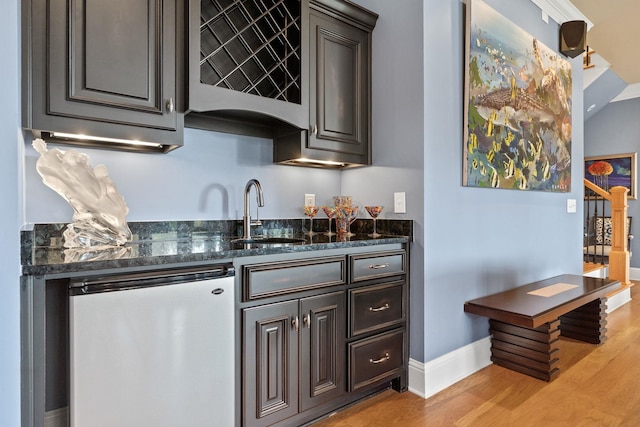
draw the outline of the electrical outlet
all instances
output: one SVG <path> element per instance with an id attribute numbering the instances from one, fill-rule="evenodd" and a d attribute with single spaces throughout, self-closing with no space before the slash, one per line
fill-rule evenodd
<path id="1" fill-rule="evenodd" d="M 394 213 L 406 213 L 406 193 L 404 192 L 398 192 L 394 193 Z"/>
<path id="2" fill-rule="evenodd" d="M 305 194 L 304 202 L 304 206 L 315 206 L 315 194 Z"/>

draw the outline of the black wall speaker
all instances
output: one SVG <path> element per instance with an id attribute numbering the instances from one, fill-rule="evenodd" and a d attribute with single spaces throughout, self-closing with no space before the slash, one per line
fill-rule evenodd
<path id="1" fill-rule="evenodd" d="M 561 24 L 559 37 L 560 41 L 560 52 L 569 57 L 574 58 L 584 52 L 586 48 L 586 43 L 587 25 L 585 21 L 575 20 L 577 21 L 569 21 Z"/>

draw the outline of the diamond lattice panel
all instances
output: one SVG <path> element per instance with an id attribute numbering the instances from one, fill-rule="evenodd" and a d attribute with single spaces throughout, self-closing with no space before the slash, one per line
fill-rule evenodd
<path id="1" fill-rule="evenodd" d="M 285 101 L 300 103 L 301 91 L 300 61 L 301 51 L 301 37 L 300 0 L 201 0 L 201 55 L 200 66 L 202 83 Z"/>

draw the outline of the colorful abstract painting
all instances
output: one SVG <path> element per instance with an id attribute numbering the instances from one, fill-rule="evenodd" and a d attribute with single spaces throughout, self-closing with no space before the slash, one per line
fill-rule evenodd
<path id="1" fill-rule="evenodd" d="M 628 195 L 629 199 L 636 199 L 636 161 L 637 153 L 624 153 L 626 154 L 585 157 L 585 178 L 607 191 L 614 186 L 622 186 L 629 189 Z"/>
<path id="2" fill-rule="evenodd" d="M 463 167 L 463 185 L 476 187 L 563 192 L 570 192 L 571 172 L 571 97 L 572 82 L 571 63 L 479 0 L 467 0 L 467 36 L 465 100 L 465 135 Z"/>

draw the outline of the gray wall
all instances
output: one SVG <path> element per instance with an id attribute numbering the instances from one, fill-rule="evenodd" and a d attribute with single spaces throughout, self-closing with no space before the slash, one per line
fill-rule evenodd
<path id="1" fill-rule="evenodd" d="M 0 141 L 2 145 L 2 154 L 0 160 L 0 240 L 2 244 L 0 248 L 0 425 L 10 427 L 20 425 L 20 364 L 19 282 L 20 268 L 19 251 L 20 207 L 19 172 L 18 168 L 20 148 L 19 135 L 20 88 L 19 83 L 19 39 L 18 35 L 19 7 L 19 0 L 6 0 L 0 3 L 0 57 L 4 59 L 0 72 L 0 91 L 3 101 L 0 105 Z"/>
<path id="2" fill-rule="evenodd" d="M 303 217 L 304 193 L 316 193 L 316 204 L 330 203 L 331 197 L 340 193 L 340 171 L 272 165 L 272 140 L 187 129 L 185 133 L 185 146 L 166 154 L 145 154 L 81 148 L 74 149 L 89 155 L 92 165 L 105 164 L 118 189 L 122 193 L 129 208 L 128 221 L 242 219 L 244 186 L 249 179 L 256 178 L 261 182 L 265 198 L 265 206 L 259 210 L 260 218 Z M 26 221 L 30 223 L 57 222 L 69 222 L 73 212 L 67 203 L 56 193 L 44 185 L 35 168 L 39 154 L 28 144 L 25 150 Z M 68 150 L 75 148 L 51 145 L 49 148 Z M 251 201 L 252 211 L 255 216 L 255 199 L 252 192 Z"/>
<path id="3" fill-rule="evenodd" d="M 582 73 L 580 58 L 573 59 L 573 132 L 572 155 L 573 161 L 571 193 L 553 193 L 467 188 L 461 186 L 463 107 L 463 4 L 460 0 L 424 1 L 425 108 L 424 115 L 424 187 L 425 197 L 424 224 L 424 360 L 428 361 L 488 335 L 487 320 L 463 313 L 463 304 L 467 300 L 562 273 L 582 274 L 581 251 L 581 203 L 576 214 L 565 213 L 567 198 L 581 200 L 583 192 L 581 160 L 583 156 Z M 548 24 L 542 21 L 540 9 L 528 0 L 490 0 L 488 4 L 550 48 L 558 46 L 558 24 L 550 19 Z"/>
<path id="4" fill-rule="evenodd" d="M 595 106 L 592 110 L 584 113 L 585 126 L 593 116 L 597 115 L 599 111 L 607 105 L 609 101 L 619 94 L 628 85 L 610 68 L 609 68 L 584 89 L 584 103 L 585 109 Z M 586 148 L 588 137 L 585 140 L 585 151 Z"/>
<path id="5" fill-rule="evenodd" d="M 640 122 L 637 117 L 640 110 L 640 98 L 606 104 L 598 113 L 585 122 L 585 136 L 584 151 L 586 156 L 614 155 L 628 153 L 638 153 L 640 145 Z M 632 224 L 632 232 L 636 238 L 632 239 L 631 244 L 632 255 L 630 262 L 632 268 L 640 268 L 640 233 L 636 230 L 640 230 L 640 201 L 629 199 L 628 204 L 628 215 L 633 217 Z"/>
<path id="6" fill-rule="evenodd" d="M 372 78 L 373 94 L 373 167 L 343 172 L 342 183 L 343 191 L 347 194 L 359 194 L 363 203 L 384 204 L 383 218 L 410 218 L 414 220 L 414 242 L 411 248 L 411 293 L 410 327 L 411 357 L 417 360 L 423 360 L 423 349 L 424 297 L 424 206 L 425 202 L 424 181 L 424 149 L 425 145 L 424 128 L 424 64 L 422 30 L 422 0 L 389 1 L 385 0 L 356 0 L 359 4 L 380 14 L 373 36 L 373 74 Z M 406 192 L 407 214 L 393 214 L 393 192 Z"/>

